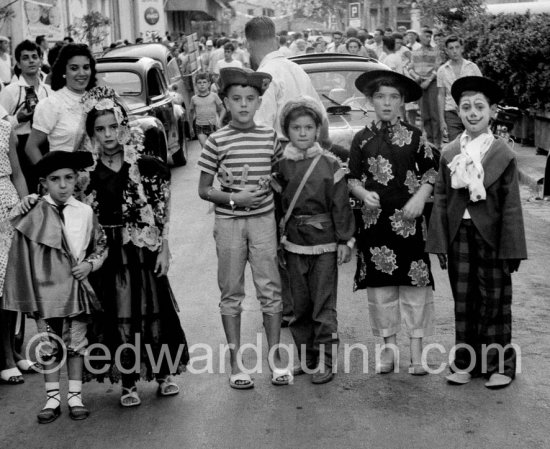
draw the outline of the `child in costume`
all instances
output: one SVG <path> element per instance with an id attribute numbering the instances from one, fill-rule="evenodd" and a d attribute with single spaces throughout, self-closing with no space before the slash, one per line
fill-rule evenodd
<path id="1" fill-rule="evenodd" d="M 95 162 L 86 191 L 86 201 L 94 207 L 107 236 L 109 254 L 101 270 L 90 279 L 105 312 L 94 318 L 94 336 L 109 348 L 112 358 L 108 375 L 112 382 L 122 381 L 121 407 L 133 407 L 141 404 L 136 383 L 140 378 L 158 381 L 158 396 L 165 397 L 179 394 L 179 387 L 172 377 L 184 371 L 189 358 L 187 343 L 178 315 L 179 310 L 167 275 L 170 263 L 168 235 L 170 218 L 170 171 L 166 164 L 146 151 L 140 129 L 128 127 L 128 118 L 113 89 L 105 87 L 94 87 L 83 97 L 86 134 L 92 139 Z M 115 366 L 117 350 L 121 353 L 120 366 Z M 139 346 L 135 352 L 128 344 Z M 100 382 L 103 376 L 96 376 Z"/>
<path id="2" fill-rule="evenodd" d="M 438 255 L 442 269 L 447 267 L 455 303 L 456 344 L 467 345 L 457 349 L 451 374 L 446 377 L 450 384 L 466 384 L 475 376 L 482 375 L 489 378 L 485 384 L 489 389 L 508 386 L 515 377 L 516 353 L 511 344 L 511 309 L 512 295 L 511 274 L 527 256 L 515 154 L 504 139 L 493 136 L 489 128 L 491 117 L 503 94 L 500 88 L 489 79 L 477 76 L 459 78 L 451 87 L 451 93 L 459 108 L 459 115 L 466 130 L 443 149 L 435 191 L 434 205 L 428 236 L 427 251 Z"/>
<path id="3" fill-rule="evenodd" d="M 100 268 L 107 254 L 105 236 L 91 208 L 72 197 L 77 177 L 77 171 L 93 164 L 92 154 L 84 152 L 53 151 L 46 154 L 36 165 L 36 172 L 44 189 L 49 192 L 25 215 L 26 207 L 20 204 L 16 216 L 12 221 L 15 233 L 10 250 L 4 292 L 1 308 L 27 313 L 36 319 L 37 327 L 47 344 L 42 355 L 46 390 L 48 399 L 45 406 L 37 416 L 39 423 L 49 423 L 59 417 L 61 400 L 59 391 L 60 363 L 67 356 L 69 390 L 67 398 L 71 418 L 77 420 L 85 419 L 90 413 L 83 404 L 81 396 L 83 365 L 83 358 L 87 345 L 87 326 L 90 315 L 101 307 L 87 278 L 88 274 Z"/>
<path id="4" fill-rule="evenodd" d="M 286 103 L 282 110 L 280 120 L 284 134 L 290 141 L 275 169 L 281 189 L 281 202 L 283 218 L 281 234 L 289 276 L 294 318 L 289 324 L 302 365 L 294 370 L 294 375 L 301 374 L 312 368 L 316 368 L 311 379 L 314 384 L 328 383 L 334 376 L 337 354 L 332 353 L 334 346 L 338 344 L 336 303 L 337 297 L 338 265 L 350 260 L 355 228 L 344 170 L 335 156 L 321 148 L 318 141 L 324 111 L 312 97 L 303 96 Z"/>
<path id="5" fill-rule="evenodd" d="M 433 189 L 437 166 L 432 149 L 422 137 L 420 130 L 402 121 L 399 116 L 404 103 L 418 100 L 422 94 L 420 86 L 404 75 L 386 70 L 378 70 L 363 73 L 354 84 L 372 102 L 377 120 L 356 134 L 352 142 L 349 164 L 349 184 L 352 194 L 362 202 L 363 228 L 358 235 L 358 264 L 355 282 L 355 289 L 367 288 L 369 316 L 374 335 L 383 338 L 385 346 L 376 365 L 376 372 L 381 374 L 393 371 L 395 366 L 397 336 L 403 318 L 410 341 L 410 357 L 409 374 L 422 375 L 428 373 L 421 362 L 423 338 L 433 334 L 433 283 L 428 256 L 424 249 L 422 210 Z"/>
<path id="6" fill-rule="evenodd" d="M 225 95 L 224 103 L 232 118 L 228 125 L 209 136 L 198 163 L 200 169 L 199 194 L 202 199 L 215 203 L 215 218 L 214 233 L 218 258 L 218 282 L 221 292 L 220 309 L 224 328 L 230 348 L 231 366 L 230 387 L 238 389 L 250 389 L 255 385 L 249 374 L 242 372 L 239 348 L 240 342 L 241 304 L 245 296 L 244 285 L 244 267 L 249 261 L 263 316 L 263 322 L 269 348 L 273 349 L 272 380 L 273 385 L 287 385 L 293 379 L 290 370 L 282 368 L 278 349 L 282 311 L 280 279 L 277 262 L 277 243 L 273 196 L 270 185 L 273 166 L 281 156 L 282 150 L 273 128 L 254 124 L 254 115 L 259 107 L 262 95 L 270 84 L 271 76 L 266 73 L 236 68 L 225 68 L 220 70 L 221 90 Z M 222 189 L 212 187 L 216 174 Z"/>

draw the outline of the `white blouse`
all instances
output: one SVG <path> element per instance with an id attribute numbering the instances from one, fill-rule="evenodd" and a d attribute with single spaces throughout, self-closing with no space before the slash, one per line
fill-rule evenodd
<path id="1" fill-rule="evenodd" d="M 63 87 L 38 103 L 35 110 L 33 128 L 48 135 L 48 139 L 50 147 L 48 151 L 53 151 L 58 150 L 71 152 L 75 150 L 76 144 L 81 141 L 84 133 L 84 128 L 82 120 L 83 116 L 83 105 L 80 101 L 85 93 L 79 94 L 73 92 L 66 87 Z"/>

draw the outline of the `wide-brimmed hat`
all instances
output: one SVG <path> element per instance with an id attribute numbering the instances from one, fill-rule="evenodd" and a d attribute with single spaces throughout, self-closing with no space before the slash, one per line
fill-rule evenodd
<path id="1" fill-rule="evenodd" d="M 401 87 L 404 93 L 404 102 L 410 102 L 415 101 L 422 97 L 422 88 L 413 80 L 399 73 L 393 71 L 391 70 L 379 69 L 366 72 L 361 75 L 356 79 L 355 84 L 356 88 L 367 96 L 371 96 L 375 83 L 382 79 L 389 82 L 392 86 Z"/>
<path id="2" fill-rule="evenodd" d="M 491 79 L 479 76 L 469 76 L 460 78 L 453 83 L 451 87 L 451 94 L 456 103 L 458 104 L 463 93 L 467 91 L 480 92 L 484 94 L 489 100 L 490 104 L 496 104 L 501 100 L 504 94 L 503 90 L 493 81 Z"/>
<path id="3" fill-rule="evenodd" d="M 270 84 L 272 77 L 270 74 L 263 72 L 255 72 L 250 69 L 237 68 L 230 67 L 220 69 L 220 90 L 222 93 L 226 93 L 228 87 L 233 85 L 250 86 L 258 89 L 261 95 L 266 91 Z"/>
<path id="4" fill-rule="evenodd" d="M 51 151 L 45 155 L 36 163 L 35 167 L 36 173 L 39 177 L 44 178 L 55 171 L 65 168 L 69 168 L 75 170 L 81 170 L 94 164 L 93 156 L 90 152 L 82 151 L 69 152 L 65 151 Z"/>
<path id="5" fill-rule="evenodd" d="M 280 122 L 283 134 L 288 138 L 287 132 L 285 128 L 285 123 L 290 113 L 294 110 L 299 107 L 303 107 L 308 109 L 312 111 L 318 118 L 319 123 L 323 123 L 323 114 L 324 110 L 322 104 L 317 101 L 313 98 L 307 95 L 303 95 L 294 99 L 287 101 L 283 107 L 280 116 Z"/>

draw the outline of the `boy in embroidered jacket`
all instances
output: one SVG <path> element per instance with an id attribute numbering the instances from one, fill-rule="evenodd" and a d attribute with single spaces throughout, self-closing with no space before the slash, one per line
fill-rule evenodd
<path id="1" fill-rule="evenodd" d="M 518 181 L 517 163 L 513 152 L 503 139 L 493 136 L 489 129 L 489 123 L 496 104 L 502 97 L 502 90 L 488 78 L 472 76 L 461 78 L 453 83 L 451 93 L 459 108 L 459 115 L 466 130 L 445 148 L 442 154 L 439 173 L 435 188 L 435 199 L 428 237 L 427 251 L 438 255 L 442 269 L 448 268 L 455 304 L 456 343 L 470 346 L 457 350 L 452 372 L 446 379 L 453 384 L 466 384 L 474 375 L 483 375 L 489 378 L 485 385 L 489 388 L 499 388 L 509 385 L 515 376 L 516 353 L 511 344 L 511 311 L 512 289 L 510 274 L 518 269 L 521 260 L 527 257 Z M 475 361 L 470 353 L 471 348 L 475 354 Z"/>
<path id="2" fill-rule="evenodd" d="M 60 401 L 59 385 L 61 362 L 66 352 L 67 358 L 69 385 L 68 402 L 71 418 L 77 420 L 85 419 L 90 413 L 81 400 L 83 358 L 88 342 L 86 335 L 89 315 L 101 307 L 87 278 L 89 273 L 100 268 L 107 254 L 105 235 L 90 207 L 72 197 L 77 177 L 77 171 L 93 164 L 92 153 L 53 151 L 45 155 L 36 165 L 36 171 L 48 193 L 29 210 L 31 200 L 25 199 L 18 207 L 12 222 L 15 232 L 10 251 L 4 291 L 0 306 L 5 309 L 26 313 L 35 318 L 39 332 L 44 333 L 43 341 L 47 342 L 41 355 L 45 370 L 44 375 L 48 401 L 37 417 L 40 424 L 54 421 L 60 414 Z"/>
<path id="3" fill-rule="evenodd" d="M 286 214 L 305 175 L 312 164 L 316 163 L 297 199 L 285 228 L 282 241 L 285 249 L 295 318 L 289 324 L 302 364 L 293 374 L 302 374 L 309 369 L 314 368 L 312 383 L 324 383 L 332 380 L 336 355 L 331 352 L 338 343 L 336 306 L 337 294 L 338 264 L 349 262 L 355 227 L 344 170 L 335 156 L 323 150 L 317 142 L 320 132 L 323 114 L 319 106 L 312 98 L 304 96 L 288 102 L 283 108 L 280 120 L 284 133 L 290 142 L 285 148 L 282 159 L 275 166 L 276 178 L 280 185 L 280 199 L 282 213 Z"/>

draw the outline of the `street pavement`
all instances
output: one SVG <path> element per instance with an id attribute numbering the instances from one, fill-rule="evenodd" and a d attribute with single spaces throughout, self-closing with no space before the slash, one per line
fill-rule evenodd
<path id="1" fill-rule="evenodd" d="M 254 375 L 255 389 L 246 391 L 232 390 L 228 384 L 228 371 L 220 372 L 220 345 L 225 341 L 218 310 L 219 293 L 216 280 L 216 257 L 212 233 L 214 216 L 197 196 L 199 147 L 193 142 L 188 166 L 173 169 L 173 195 L 170 243 L 173 257 L 170 279 L 181 310 L 180 316 L 191 348 L 192 370 L 176 378 L 182 392 L 177 397 L 157 398 L 155 382 L 138 384 L 142 405 L 131 410 L 119 407 L 120 386 L 93 382 L 84 385 L 84 399 L 91 412 L 89 419 L 78 422 L 70 421 L 65 403 L 59 419 L 50 425 L 37 425 L 36 414 L 44 403 L 45 397 L 41 375 L 26 375 L 25 384 L 18 386 L 0 385 L 0 448 L 210 448 L 548 448 L 550 401 L 549 359 L 550 335 L 549 269 L 550 259 L 550 202 L 530 201 L 535 193 L 527 186 L 522 187 L 529 256 L 514 276 L 514 341 L 521 348 L 521 372 L 510 387 L 497 391 L 487 390 L 479 378 L 462 387 L 446 385 L 445 372 L 417 378 L 408 374 L 408 350 L 405 335 L 398 337 L 401 350 L 399 372 L 385 375 L 374 374 L 375 339 L 369 328 L 365 291 L 351 292 L 355 260 L 341 268 L 339 283 L 339 328 L 342 348 L 338 368 L 344 369 L 343 350 L 344 345 L 364 344 L 369 352 L 365 369 L 359 352 L 353 353 L 348 373 L 340 372 L 330 384 L 312 385 L 307 376 L 301 376 L 289 387 L 272 387 L 265 360 L 259 362 L 263 372 Z M 453 302 L 446 274 L 433 260 L 436 312 L 436 333 L 425 342 L 439 344 L 445 352 L 429 351 L 428 362 L 433 369 L 448 361 L 448 353 L 454 342 Z M 262 333 L 261 316 L 250 275 L 247 270 L 247 292 L 242 319 L 242 342 L 254 342 L 261 334 L 264 353 L 267 345 Z M 208 347 L 213 348 L 212 374 L 195 372 L 207 367 Z M 251 351 L 245 353 L 245 365 L 252 368 L 258 362 Z M 291 343 L 290 331 L 283 330 L 282 343 Z M 28 321 L 29 334 L 35 331 L 34 323 Z M 66 383 L 62 383 L 62 398 L 66 393 Z"/>

